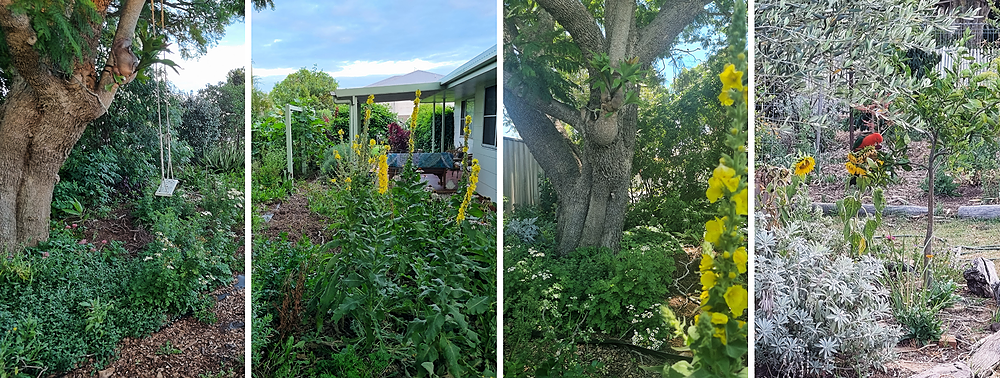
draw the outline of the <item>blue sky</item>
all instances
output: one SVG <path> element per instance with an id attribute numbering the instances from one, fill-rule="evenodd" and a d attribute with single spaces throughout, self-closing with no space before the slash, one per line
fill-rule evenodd
<path id="1" fill-rule="evenodd" d="M 386 0 L 345 0 L 333 2 L 322 0 L 281 0 L 274 8 L 252 13 L 252 48 L 253 74 L 259 78 L 260 89 L 268 91 L 288 74 L 303 68 L 316 67 L 334 77 L 341 88 L 361 87 L 391 76 L 405 74 L 419 69 L 444 75 L 497 43 L 497 4 L 495 0 L 436 0 L 414 1 Z"/>
<path id="2" fill-rule="evenodd" d="M 226 80 L 226 75 L 230 70 L 245 66 L 245 53 L 246 43 L 244 22 L 237 22 L 227 26 L 225 36 L 203 56 L 190 60 L 182 60 L 176 48 L 172 48 L 173 52 L 164 57 L 171 59 L 180 66 L 177 73 L 170 69 L 166 70 L 168 79 L 182 91 L 196 91 L 203 88 L 208 84 L 215 84 Z"/>

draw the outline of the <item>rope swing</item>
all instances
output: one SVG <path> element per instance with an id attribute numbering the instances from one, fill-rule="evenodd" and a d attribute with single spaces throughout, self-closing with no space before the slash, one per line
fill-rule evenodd
<path id="1" fill-rule="evenodd" d="M 156 196 L 167 197 L 172 196 L 175 189 L 179 182 L 175 177 L 172 164 L 172 151 L 171 147 L 172 135 L 170 131 L 170 126 L 169 105 L 167 109 L 166 120 L 166 133 L 164 133 L 163 122 L 161 112 L 161 97 L 160 84 L 166 84 L 164 65 L 161 62 L 160 70 L 154 69 L 154 76 L 159 76 L 156 87 L 157 105 L 157 120 L 159 137 L 160 157 L 161 181 L 155 193 Z M 155 0 L 151 0 L 152 27 L 154 36 L 156 33 L 155 6 Z M 161 0 L 161 28 L 164 20 L 162 11 L 163 7 Z M 166 144 L 166 159 L 164 159 L 164 144 Z"/>

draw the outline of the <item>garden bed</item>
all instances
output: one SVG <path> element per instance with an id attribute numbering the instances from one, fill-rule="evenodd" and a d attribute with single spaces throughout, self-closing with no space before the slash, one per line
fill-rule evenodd
<path id="1" fill-rule="evenodd" d="M 844 165 L 850 144 L 847 131 L 837 131 L 832 145 L 822 153 L 827 163 L 818 167 L 809 185 L 809 193 L 813 202 L 833 202 L 845 196 L 848 177 Z M 927 194 L 920 186 L 926 179 L 926 171 L 914 166 L 912 171 L 897 169 L 901 182 L 889 185 L 885 189 L 885 194 L 888 205 L 912 206 L 927 206 Z M 934 200 L 943 212 L 938 215 L 955 215 L 959 207 L 982 204 L 983 190 L 968 179 L 959 177 L 955 179 L 958 186 L 955 192 L 957 196 L 936 195 Z M 920 141 L 915 141 L 909 145 L 909 159 L 915 163 L 926 163 L 926 156 L 928 152 L 928 143 Z"/>

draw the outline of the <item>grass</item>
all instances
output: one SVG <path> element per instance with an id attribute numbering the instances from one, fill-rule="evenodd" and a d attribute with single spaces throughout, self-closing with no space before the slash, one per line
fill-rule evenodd
<path id="1" fill-rule="evenodd" d="M 948 246 L 986 246 L 1000 244 L 1000 221 L 992 220 L 979 220 L 952 218 L 939 218 L 934 221 L 934 236 L 945 240 Z M 882 228 L 883 234 L 890 232 L 894 235 L 911 235 L 922 239 L 926 232 L 926 218 L 893 217 L 885 219 Z"/>

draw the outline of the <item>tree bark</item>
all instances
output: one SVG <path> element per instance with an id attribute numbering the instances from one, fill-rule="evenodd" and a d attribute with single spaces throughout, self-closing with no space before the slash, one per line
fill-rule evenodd
<path id="1" fill-rule="evenodd" d="M 620 101 L 626 90 L 639 91 L 639 85 L 628 84 L 614 96 L 603 96 L 595 86 L 590 86 L 589 101 L 582 110 L 554 99 L 542 100 L 526 84 L 530 79 L 505 64 L 504 83 L 519 83 L 504 86 L 504 102 L 507 112 L 525 143 L 551 181 L 558 197 L 558 253 L 566 254 L 580 247 L 604 247 L 619 250 L 629 198 L 631 172 L 637 129 L 637 105 L 608 106 Z M 543 14 L 538 18 L 546 20 L 548 15 L 569 32 L 586 62 L 598 54 L 606 54 L 615 67 L 626 59 L 636 58 L 647 67 L 670 46 L 683 29 L 705 10 L 706 0 L 686 0 L 665 3 L 651 23 L 641 28 L 636 25 L 634 0 L 610 0 L 605 3 L 605 16 L 601 27 L 579 0 L 537 0 Z M 562 125 L 570 125 L 582 134 L 582 143 L 573 143 Z M 505 22 L 505 44 L 518 32 Z M 589 75 L 595 75 L 600 69 L 587 65 Z M 599 109 L 615 109 L 609 113 Z"/>
<path id="2" fill-rule="evenodd" d="M 119 86 L 110 73 L 94 65 L 100 38 L 88 38 L 90 56 L 84 56 L 76 63 L 72 72 L 66 73 L 56 72 L 51 58 L 40 54 L 34 46 L 37 36 L 27 15 L 11 13 L 8 1 L 0 1 L 0 27 L 8 45 L 14 68 L 12 87 L 0 109 L 0 249 L 11 253 L 23 246 L 32 246 L 49 238 L 49 220 L 53 189 L 59 179 L 58 172 L 89 122 L 105 113 Z M 115 40 L 132 38 L 144 0 L 128 0 L 121 9 Z M 99 37 L 104 22 L 92 24 L 93 32 Z M 102 16 L 107 9 L 99 9 Z"/>
<path id="3" fill-rule="evenodd" d="M 923 251 L 924 275 L 924 287 L 929 289 L 931 282 L 930 269 L 928 269 L 930 257 L 928 257 L 933 255 L 932 244 L 934 220 L 935 184 L 935 168 L 934 164 L 936 159 L 937 152 L 938 136 L 937 132 L 933 132 L 930 137 L 930 149 L 927 166 L 928 172 L 928 176 L 927 225 Z"/>

